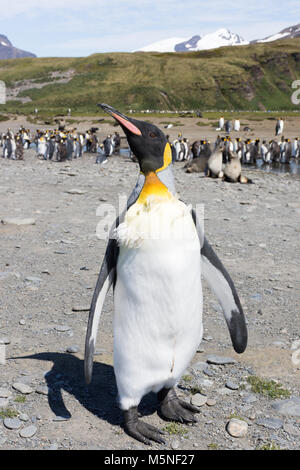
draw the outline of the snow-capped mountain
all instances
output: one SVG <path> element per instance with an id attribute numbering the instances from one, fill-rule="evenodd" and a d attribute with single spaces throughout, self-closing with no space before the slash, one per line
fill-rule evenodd
<path id="1" fill-rule="evenodd" d="M 168 38 L 154 43 L 139 49 L 138 50 L 138 51 L 151 52 L 174 52 L 175 48 L 178 43 L 183 43 L 187 41 L 187 38 L 171 37 L 173 38 Z"/>
<path id="2" fill-rule="evenodd" d="M 225 46 L 242 45 L 249 44 L 241 36 L 224 28 L 225 29 L 220 29 L 212 33 L 207 34 L 203 36 L 199 35 L 196 35 L 186 39 L 174 38 L 167 39 L 159 41 L 137 50 L 141 51 L 172 52 L 177 52 L 196 51 L 216 48 Z"/>
<path id="3" fill-rule="evenodd" d="M 0 59 L 22 58 L 25 57 L 36 57 L 35 55 L 29 52 L 14 47 L 7 37 L 4 35 L 0 34 Z"/>
<path id="4" fill-rule="evenodd" d="M 281 39 L 286 39 L 300 37 L 300 23 L 298 24 L 284 29 L 278 33 L 267 37 L 263 39 L 259 40 L 252 41 L 252 43 L 263 42 L 268 42 L 275 41 Z"/>

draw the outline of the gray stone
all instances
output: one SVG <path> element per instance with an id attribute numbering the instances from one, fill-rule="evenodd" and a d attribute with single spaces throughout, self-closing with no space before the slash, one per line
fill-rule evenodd
<path id="1" fill-rule="evenodd" d="M 12 385 L 14 389 L 21 393 L 22 394 L 29 394 L 33 392 L 33 389 L 25 383 L 17 382 Z"/>
<path id="2" fill-rule="evenodd" d="M 268 429 L 277 430 L 277 429 L 281 429 L 283 425 L 283 421 L 281 419 L 275 418 L 261 418 L 256 421 L 256 424 L 264 427 Z"/>
<path id="3" fill-rule="evenodd" d="M 225 387 L 221 387 L 223 388 L 220 388 L 216 390 L 218 394 L 222 395 L 225 396 L 223 395 L 228 395 L 233 394 L 233 390 L 230 389 Z"/>
<path id="4" fill-rule="evenodd" d="M 20 437 L 25 438 L 29 438 L 33 437 L 36 433 L 37 431 L 37 427 L 33 425 L 31 425 L 22 429 L 19 433 Z"/>
<path id="5" fill-rule="evenodd" d="M 22 423 L 18 418 L 5 418 L 3 422 L 4 426 L 8 429 L 12 430 L 17 429 L 19 429 Z"/>
<path id="6" fill-rule="evenodd" d="M 206 362 L 202 362 L 200 361 L 194 364 L 193 365 L 193 369 L 197 371 L 202 371 L 202 372 L 207 368 L 207 364 Z"/>
<path id="7" fill-rule="evenodd" d="M 26 413 L 22 413 L 19 415 L 19 419 L 24 422 L 25 422 L 29 421 L 29 417 Z"/>
<path id="8" fill-rule="evenodd" d="M 247 436 L 246 435 L 248 430 L 248 424 L 244 421 L 239 419 L 233 418 L 227 423 L 226 429 L 229 434 L 233 437 L 238 437 L 238 438 Z"/>
<path id="9" fill-rule="evenodd" d="M 71 353 L 77 353 L 79 351 L 79 347 L 76 345 L 75 345 L 68 347 L 66 350 L 66 352 Z"/>
<path id="10" fill-rule="evenodd" d="M 292 398 L 285 400 L 278 400 L 273 403 L 272 406 L 277 412 L 284 415 L 285 416 L 293 416 L 300 417 L 300 397 L 292 397 Z"/>
<path id="11" fill-rule="evenodd" d="M 61 416 L 57 416 L 54 418 L 53 419 L 54 422 L 67 421 L 71 418 L 67 417 Z"/>
<path id="12" fill-rule="evenodd" d="M 178 439 L 174 439 L 172 440 L 170 445 L 171 449 L 175 450 L 179 449 L 180 443 Z"/>
<path id="13" fill-rule="evenodd" d="M 0 344 L 4 344 L 5 345 L 10 344 L 11 341 L 10 340 L 8 337 L 3 337 L 1 338 L 0 339 Z"/>
<path id="14" fill-rule="evenodd" d="M 76 312 L 85 311 L 89 311 L 90 309 L 90 305 L 76 305 L 72 307 L 72 311 Z"/>
<path id="15" fill-rule="evenodd" d="M 243 398 L 244 402 L 248 404 L 256 402 L 258 399 L 254 394 L 248 393 L 246 394 L 245 394 Z"/>
<path id="16" fill-rule="evenodd" d="M 212 398 L 208 398 L 206 403 L 208 407 L 209 406 L 213 406 L 216 405 L 217 401 L 216 400 Z"/>
<path id="17" fill-rule="evenodd" d="M 42 279 L 38 277 L 33 276 L 29 276 L 25 278 L 25 281 L 36 283 L 38 283 L 42 282 Z"/>
<path id="18" fill-rule="evenodd" d="M 211 387 L 212 387 L 214 383 L 212 382 L 214 381 L 205 378 L 201 378 L 198 380 L 198 384 L 201 386 L 206 387 L 204 388 Z"/>
<path id="19" fill-rule="evenodd" d="M 230 357 L 223 357 L 215 355 L 209 355 L 207 358 L 207 363 L 212 364 L 220 365 L 233 364 L 237 362 L 236 360 Z"/>
<path id="20" fill-rule="evenodd" d="M 88 191 L 86 191 L 79 189 L 73 188 L 75 189 L 72 189 L 65 191 L 65 193 L 78 195 L 82 195 L 86 193 Z"/>
<path id="21" fill-rule="evenodd" d="M 283 426 L 283 428 L 285 432 L 294 436 L 300 436 L 300 428 L 298 428 L 292 424 L 290 423 L 284 423 Z"/>
<path id="22" fill-rule="evenodd" d="M 49 391 L 48 386 L 44 385 L 40 385 L 35 389 L 36 393 L 43 395 L 48 395 Z"/>
<path id="23" fill-rule="evenodd" d="M 225 385 L 228 389 L 234 390 L 238 390 L 239 389 L 239 385 L 235 382 L 231 380 L 228 380 Z"/>
<path id="24" fill-rule="evenodd" d="M 9 405 L 9 400 L 6 398 L 0 398 L 0 409 L 3 408 L 7 408 Z"/>
<path id="25" fill-rule="evenodd" d="M 9 390 L 5 388 L 0 388 L 0 398 L 9 398 L 12 394 L 13 393 Z"/>
<path id="26" fill-rule="evenodd" d="M 66 325 L 57 325 L 53 328 L 57 331 L 61 332 L 65 332 L 71 330 L 71 327 L 70 327 Z"/>
<path id="27" fill-rule="evenodd" d="M 36 222 L 34 218 L 28 218 L 10 217 L 5 217 L 1 220 L 2 224 L 21 225 L 34 225 Z"/>
<path id="28" fill-rule="evenodd" d="M 200 407 L 207 403 L 207 396 L 197 393 L 193 395 L 192 396 L 190 400 L 191 404 L 195 406 Z"/>

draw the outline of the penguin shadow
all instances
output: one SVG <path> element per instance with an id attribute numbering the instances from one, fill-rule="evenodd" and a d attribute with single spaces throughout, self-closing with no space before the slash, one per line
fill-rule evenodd
<path id="1" fill-rule="evenodd" d="M 61 392 L 64 390 L 74 397 L 84 408 L 100 419 L 104 420 L 113 425 L 117 425 L 123 427 L 123 412 L 119 409 L 117 399 L 118 393 L 113 366 L 103 363 L 95 361 L 93 365 L 93 376 L 90 384 L 86 385 L 84 378 L 84 361 L 68 353 L 46 352 L 25 356 L 15 357 L 10 359 L 32 359 L 42 361 L 53 362 L 53 367 L 44 375 L 48 390 L 48 403 L 50 408 L 58 419 L 70 419 L 72 415 L 66 406 Z M 157 409 L 158 403 L 156 394 L 151 393 L 144 397 L 139 406 L 139 410 L 144 416 L 153 414 Z"/>

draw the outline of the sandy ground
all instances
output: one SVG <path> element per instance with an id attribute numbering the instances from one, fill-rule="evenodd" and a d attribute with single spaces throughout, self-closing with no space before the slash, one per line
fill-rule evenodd
<path id="1" fill-rule="evenodd" d="M 25 151 L 25 161 L 10 161 L 0 158 L 0 219 L 7 217 L 33 217 L 36 225 L 22 226 L 0 224 L 0 341 L 5 342 L 6 364 L 0 364 L 0 389 L 11 392 L 4 409 L 13 409 L 22 420 L 19 429 L 10 430 L 0 421 L 0 449 L 142 449 L 147 448 L 124 433 L 121 414 L 116 403 L 116 387 L 113 370 L 112 323 L 113 300 L 111 291 L 106 299 L 99 332 L 92 385 L 85 387 L 83 376 L 84 343 L 89 307 L 107 241 L 96 238 L 96 230 L 103 219 L 99 212 L 105 203 L 118 210 L 119 195 L 128 196 L 137 179 L 138 166 L 126 158 L 113 156 L 105 166 L 95 165 L 95 156 L 90 154 L 68 163 L 45 162 L 37 159 L 34 150 Z M 198 174 L 186 174 L 181 163 L 175 163 L 174 170 L 176 185 L 180 197 L 193 205 L 203 204 L 206 236 L 230 273 L 237 287 L 248 323 L 249 343 L 246 352 L 241 355 L 234 353 L 222 314 L 215 298 L 204 283 L 204 339 L 178 390 L 181 396 L 189 401 L 193 387 L 199 387 L 209 398 L 216 399 L 213 406 L 203 405 L 196 426 L 182 426 L 173 434 L 166 430 L 167 446 L 153 445 L 154 449 L 191 449 L 196 451 L 214 446 L 220 449 L 255 449 L 259 445 L 273 442 L 281 448 L 299 449 L 300 416 L 282 416 L 274 411 L 272 399 L 256 395 L 253 403 L 245 403 L 245 393 L 250 393 L 246 380 L 250 374 L 278 381 L 294 396 L 299 396 L 300 380 L 300 366 L 292 361 L 293 344 L 300 339 L 299 292 L 299 224 L 300 214 L 299 177 L 286 174 L 271 174 L 256 170 L 243 170 L 254 181 L 253 185 L 232 184 L 210 179 Z M 204 137 L 214 139 L 217 133 L 210 127 L 198 127 L 194 118 L 175 118 L 185 124 L 168 130 L 172 140 L 180 132 L 191 140 Z M 165 430 L 166 423 L 158 416 L 156 398 L 151 395 L 143 401 L 141 411 L 147 422 Z M 232 438 L 225 429 L 229 416 L 240 415 L 249 425 L 244 438 Z M 233 357 L 237 362 L 231 365 L 211 367 L 211 375 L 204 374 L 199 364 L 205 363 L 209 354 Z M 275 121 L 251 122 L 254 137 L 273 137 Z M 21 124 L 31 129 L 38 128 L 19 119 L 1 124 L 0 131 L 10 128 L 17 130 Z M 295 137 L 300 124 L 289 119 L 286 124 L 286 137 Z M 36 426 L 36 433 L 30 438 L 20 437 L 20 430 L 30 425 Z M 17 382 L 29 385 L 32 393 L 22 395 L 12 386 Z M 261 425 L 259 419 L 282 419 L 279 428 Z M 118 128 L 100 124 L 100 139 Z M 241 386 L 235 391 L 224 388 L 227 379 L 233 379 Z M 76 127 L 84 131 L 91 123 L 83 122 Z M 165 120 L 158 118 L 152 121 L 158 124 Z M 74 347 L 75 353 L 66 352 L 69 347 Z"/>

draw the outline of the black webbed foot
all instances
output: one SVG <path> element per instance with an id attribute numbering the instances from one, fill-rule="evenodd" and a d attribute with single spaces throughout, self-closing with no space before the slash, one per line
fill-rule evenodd
<path id="1" fill-rule="evenodd" d="M 126 411 L 124 411 L 125 429 L 128 434 L 136 439 L 141 442 L 147 445 L 152 445 L 152 441 L 162 444 L 166 444 L 165 440 L 162 438 L 163 432 L 151 425 L 140 420 L 139 421 L 137 407 L 133 407 Z"/>
<path id="2" fill-rule="evenodd" d="M 161 404 L 160 409 L 162 417 L 168 420 L 175 421 L 183 423 L 193 423 L 197 422 L 197 420 L 193 413 L 199 413 L 200 410 L 196 407 L 178 398 L 174 389 L 162 389 L 158 394 L 158 399 Z"/>

